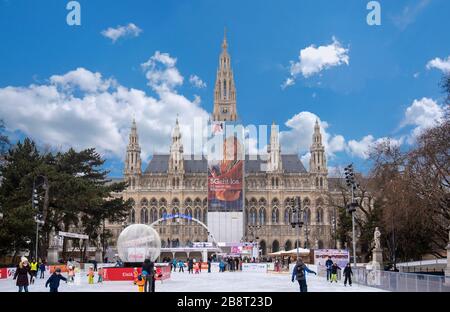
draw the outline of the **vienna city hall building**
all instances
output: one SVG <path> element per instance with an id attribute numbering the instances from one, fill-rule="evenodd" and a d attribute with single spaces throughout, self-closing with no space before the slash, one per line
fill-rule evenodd
<path id="1" fill-rule="evenodd" d="M 326 155 L 319 124 L 316 122 L 311 140 L 309 171 L 305 168 L 297 154 L 283 154 L 278 137 L 278 127 L 272 125 L 266 157 L 246 155 L 244 163 L 243 192 L 243 226 L 241 242 L 258 242 L 262 255 L 281 250 L 290 250 L 296 247 L 297 230 L 290 225 L 293 215 L 291 198 L 300 196 L 303 212 L 304 225 L 300 231 L 300 246 L 310 248 L 335 248 L 335 240 L 333 236 L 336 217 L 334 208 L 328 204 L 335 178 L 328 178 Z M 121 195 L 126 199 L 133 198 L 134 206 L 130 213 L 127 224 L 138 223 L 151 224 L 167 215 L 179 214 L 193 218 L 175 218 L 157 222 L 152 225 L 159 233 L 162 247 L 190 246 L 196 242 L 207 242 L 209 237 L 208 222 L 208 164 L 206 158 L 197 159 L 183 153 L 182 134 L 177 120 L 173 130 L 170 149 L 167 154 L 154 154 L 146 168 L 142 172 L 138 131 L 138 125 L 133 121 L 129 138 L 124 169 L 124 179 L 130 185 Z M 227 41 L 224 37 L 214 91 L 214 105 L 211 117 L 213 121 L 234 122 L 237 118 L 236 91 L 230 57 L 227 48 Z M 108 224 L 107 228 L 113 233 L 112 245 L 123 228 L 123 224 Z"/>

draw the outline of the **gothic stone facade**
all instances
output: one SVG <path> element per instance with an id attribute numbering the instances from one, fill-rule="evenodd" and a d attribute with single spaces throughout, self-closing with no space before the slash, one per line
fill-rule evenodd
<path id="1" fill-rule="evenodd" d="M 255 160 L 246 155 L 244 185 L 245 185 L 244 234 L 243 241 L 259 241 L 263 254 L 284 249 L 288 250 L 296 247 L 296 229 L 291 228 L 292 208 L 290 198 L 297 196 L 301 197 L 305 223 L 300 233 L 300 246 L 312 248 L 334 248 L 333 227 L 335 218 L 334 209 L 327 204 L 333 183 L 332 179 L 328 178 L 326 159 L 319 123 L 316 122 L 312 139 L 310 167 L 308 172 L 297 155 L 282 154 L 278 138 L 277 126 L 272 126 L 266 158 L 258 156 Z M 129 187 L 122 195 L 124 199 L 133 198 L 134 207 L 130 214 L 128 223 L 152 223 L 168 213 L 189 215 L 207 224 L 207 162 L 205 158 L 197 160 L 183 153 L 180 128 L 177 120 L 173 131 L 170 153 L 153 155 L 145 171 L 141 171 L 140 149 L 136 122 L 133 121 L 126 154 L 124 179 L 129 182 Z M 227 50 L 227 41 L 224 37 L 214 92 L 214 109 L 212 115 L 214 121 L 233 121 L 237 120 L 236 92 L 231 64 L 231 58 Z M 179 219 L 165 221 L 154 226 L 161 236 L 162 246 L 186 245 L 192 242 L 208 240 L 208 231 L 193 220 Z M 113 245 L 123 226 L 118 224 L 108 224 L 114 235 L 112 241 Z"/>

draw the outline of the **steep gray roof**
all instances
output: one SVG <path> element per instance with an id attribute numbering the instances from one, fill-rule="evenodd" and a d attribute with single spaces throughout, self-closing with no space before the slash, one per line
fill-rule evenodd
<path id="1" fill-rule="evenodd" d="M 156 154 L 151 159 L 144 173 L 152 174 L 161 173 L 166 173 L 168 169 L 169 154 Z M 299 155 L 281 155 L 283 170 L 287 173 L 306 173 L 306 170 L 298 156 Z M 184 168 L 186 173 L 207 173 L 207 160 L 203 155 L 201 159 L 194 159 L 194 156 L 190 156 L 191 159 L 184 159 Z M 259 156 L 255 158 L 250 159 L 249 155 L 246 155 L 245 168 L 246 173 L 256 173 L 265 172 L 266 165 L 267 161 Z"/>

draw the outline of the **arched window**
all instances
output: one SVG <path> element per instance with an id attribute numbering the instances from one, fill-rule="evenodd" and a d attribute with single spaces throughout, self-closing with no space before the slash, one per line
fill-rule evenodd
<path id="1" fill-rule="evenodd" d="M 189 218 L 192 218 L 192 210 L 189 206 L 189 208 L 187 208 L 185 214 L 187 215 L 188 219 L 186 219 L 186 223 L 188 224 L 192 224 L 192 220 Z"/>
<path id="2" fill-rule="evenodd" d="M 291 208 L 287 208 L 285 209 L 284 222 L 287 226 L 288 225 L 291 223 L 292 217 L 292 212 Z"/>
<path id="3" fill-rule="evenodd" d="M 154 206 L 151 210 L 150 217 L 151 223 L 155 222 L 158 218 L 158 214 L 156 209 Z"/>
<path id="4" fill-rule="evenodd" d="M 320 178 L 316 177 L 315 182 L 316 187 L 319 187 L 319 179 Z"/>
<path id="5" fill-rule="evenodd" d="M 146 198 L 143 198 L 141 201 L 141 207 L 145 207 L 148 206 L 148 202 Z"/>
<path id="6" fill-rule="evenodd" d="M 195 218 L 200 221 L 201 221 L 202 217 L 201 214 L 202 216 L 201 210 L 198 206 L 195 210 Z"/>
<path id="7" fill-rule="evenodd" d="M 203 218 L 202 222 L 206 224 L 207 224 L 207 209 L 204 209 L 203 212 Z"/>
<path id="8" fill-rule="evenodd" d="M 259 224 L 261 225 L 265 225 L 266 221 L 266 213 L 264 208 L 262 208 L 264 207 L 260 208 L 259 215 Z"/>
<path id="9" fill-rule="evenodd" d="M 292 244 L 293 243 L 289 240 L 287 240 L 285 244 L 285 251 L 289 251 L 293 249 Z"/>
<path id="10" fill-rule="evenodd" d="M 323 217 L 323 210 L 322 208 L 318 208 L 316 214 L 316 222 L 320 224 L 321 222 L 322 224 L 324 220 Z"/>
<path id="11" fill-rule="evenodd" d="M 133 209 L 131 209 L 129 216 L 129 222 L 133 224 L 135 223 L 135 210 Z"/>
<path id="12" fill-rule="evenodd" d="M 143 224 L 148 224 L 149 219 L 148 218 L 148 210 L 147 208 L 143 208 L 142 210 L 141 208 L 140 222 Z"/>
<path id="13" fill-rule="evenodd" d="M 162 218 L 167 215 L 167 211 L 163 206 L 160 210 L 160 216 L 158 217 Z"/>
<path id="14" fill-rule="evenodd" d="M 256 225 L 257 219 L 257 213 L 255 208 L 251 208 L 250 213 L 250 224 L 252 225 Z"/>
<path id="15" fill-rule="evenodd" d="M 305 208 L 303 215 L 304 217 L 304 223 L 306 224 L 310 224 L 311 220 L 311 213 L 309 208 Z"/>
<path id="16" fill-rule="evenodd" d="M 279 222 L 279 211 L 277 207 L 274 207 L 272 211 L 272 223 L 274 224 L 278 224 Z"/>
<path id="17" fill-rule="evenodd" d="M 320 177 L 320 186 L 322 189 L 323 185 L 323 177 Z"/>
<path id="18" fill-rule="evenodd" d="M 279 250 L 279 244 L 278 240 L 274 240 L 272 244 L 272 252 L 278 252 Z"/>

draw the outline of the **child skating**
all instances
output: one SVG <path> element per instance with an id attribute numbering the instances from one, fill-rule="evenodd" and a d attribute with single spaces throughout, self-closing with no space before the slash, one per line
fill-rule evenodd
<path id="1" fill-rule="evenodd" d="M 71 264 L 68 268 L 68 280 L 70 283 L 74 283 L 75 271 L 74 266 L 71 266 Z"/>
<path id="2" fill-rule="evenodd" d="M 93 267 L 90 267 L 87 275 L 88 277 L 88 284 L 94 284 L 94 271 Z"/>
<path id="3" fill-rule="evenodd" d="M 45 285 L 45 287 L 48 287 L 50 284 L 50 292 L 58 292 L 59 285 L 61 280 L 65 281 L 67 284 L 67 279 L 61 275 L 61 269 L 59 268 L 57 268 L 54 273 L 50 276 Z"/>
<path id="4" fill-rule="evenodd" d="M 331 276 L 330 283 L 334 282 L 333 281 L 337 283 L 337 271 L 342 269 L 336 264 L 338 263 L 333 263 L 333 264 L 331 268 Z"/>
<path id="5" fill-rule="evenodd" d="M 144 292 L 145 279 L 143 278 L 141 274 L 138 275 L 135 285 L 136 284 L 138 287 L 138 292 Z"/>
<path id="6" fill-rule="evenodd" d="M 103 281 L 103 268 L 99 268 L 98 271 L 98 279 L 97 283 L 102 283 Z"/>

